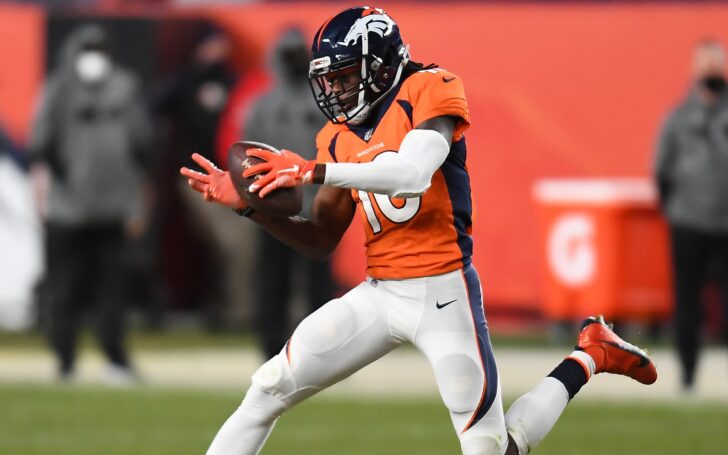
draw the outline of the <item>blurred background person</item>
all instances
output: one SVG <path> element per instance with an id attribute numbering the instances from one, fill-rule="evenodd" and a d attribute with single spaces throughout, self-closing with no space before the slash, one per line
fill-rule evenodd
<path id="1" fill-rule="evenodd" d="M 128 234 L 137 235 L 144 229 L 143 199 L 140 192 L 144 178 L 144 163 L 151 144 L 150 120 L 144 106 L 137 76 L 114 63 L 105 31 L 97 25 L 84 25 L 73 31 L 64 43 L 57 67 L 48 78 L 31 135 L 30 150 L 35 175 L 43 175 L 37 168 L 47 167 L 49 178 L 47 193 L 46 228 L 48 283 L 48 333 L 50 342 L 57 357 L 59 378 L 66 381 L 73 378 L 76 356 L 76 344 L 82 317 L 89 305 L 93 308 L 97 321 L 97 336 L 109 363 L 104 379 L 111 383 L 124 384 L 136 379 L 124 342 L 127 303 L 123 297 L 125 284 L 123 256 Z"/>
<path id="2" fill-rule="evenodd" d="M 256 101 L 249 114 L 244 129 L 245 139 L 269 144 L 279 148 L 295 150 L 307 159 L 316 159 L 315 135 L 323 127 L 325 120 L 311 95 L 308 80 L 308 70 L 310 58 L 307 44 L 302 32 L 297 28 L 290 28 L 284 32 L 270 54 L 270 64 L 274 79 L 273 87 Z M 334 297 L 330 261 L 317 261 L 302 255 L 279 241 L 262 229 L 258 229 L 256 264 L 255 321 L 264 355 L 269 358 L 277 354 L 290 336 L 291 330 L 300 320 L 291 321 L 291 305 L 293 282 L 300 277 L 305 280 L 306 298 L 305 314 L 312 312 Z M 310 218 L 309 211 L 318 186 L 309 185 L 304 190 L 302 217 Z"/>
<path id="3" fill-rule="evenodd" d="M 723 338 L 728 342 L 728 225 L 728 94 L 726 90 L 726 56 L 722 44 L 712 39 L 704 39 L 695 46 L 693 57 L 693 82 L 685 100 L 670 114 L 660 134 L 655 166 L 655 173 L 661 205 L 669 224 L 673 261 L 676 344 L 682 368 L 682 385 L 687 391 L 693 387 L 701 335 L 700 331 L 703 320 L 703 292 L 706 281 L 710 275 L 716 280 L 724 305 Z"/>
<path id="4" fill-rule="evenodd" d="M 170 207 L 165 208 L 173 219 L 177 216 L 176 209 L 182 212 L 182 221 L 191 223 L 189 233 L 200 246 L 195 249 L 194 260 L 179 262 L 196 265 L 196 276 L 201 276 L 201 304 L 207 329 L 214 331 L 222 330 L 232 320 L 241 320 L 239 305 L 244 305 L 249 288 L 248 269 L 250 254 L 246 254 L 245 229 L 232 213 L 219 207 L 214 207 L 188 191 L 186 182 L 173 175 L 191 153 L 199 153 L 214 162 L 219 124 L 229 101 L 231 90 L 238 76 L 232 66 L 233 43 L 222 30 L 212 27 L 203 33 L 192 49 L 189 62 L 162 82 L 156 97 L 154 112 L 165 121 L 166 140 L 165 177 L 161 181 L 172 182 Z M 174 222 L 169 228 L 179 231 L 181 226 Z M 175 235 L 185 235 L 178 231 Z"/>

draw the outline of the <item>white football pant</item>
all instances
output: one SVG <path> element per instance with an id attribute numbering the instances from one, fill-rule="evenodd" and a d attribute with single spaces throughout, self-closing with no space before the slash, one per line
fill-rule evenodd
<path id="1" fill-rule="evenodd" d="M 276 420 L 282 413 L 304 399 L 347 377 L 405 342 L 411 342 L 427 357 L 433 368 L 438 388 L 444 403 L 447 407 L 465 455 L 504 455 L 508 442 L 499 381 L 482 303 L 481 286 L 474 268 L 470 266 L 464 269 L 437 276 L 403 280 L 381 280 L 368 279 L 339 299 L 334 299 L 306 318 L 298 327 L 281 353 L 268 361 L 253 375 L 251 387 L 241 405 L 219 431 L 208 451 L 208 455 L 241 455 L 256 454 L 260 451 Z"/>

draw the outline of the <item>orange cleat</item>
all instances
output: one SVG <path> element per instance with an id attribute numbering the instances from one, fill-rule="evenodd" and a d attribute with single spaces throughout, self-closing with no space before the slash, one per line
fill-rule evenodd
<path id="1" fill-rule="evenodd" d="M 595 317 L 589 317 L 583 321 L 578 340 L 577 349 L 584 351 L 594 359 L 596 366 L 596 373 L 604 372 L 623 375 L 627 376 L 643 384 L 653 384 L 657 378 L 657 373 L 655 365 L 649 358 L 645 351 L 623 340 L 613 332 L 611 326 L 605 322 L 603 316 Z"/>

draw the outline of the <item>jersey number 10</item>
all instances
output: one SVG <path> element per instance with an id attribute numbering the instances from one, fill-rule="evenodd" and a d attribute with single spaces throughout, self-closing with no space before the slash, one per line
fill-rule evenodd
<path id="1" fill-rule="evenodd" d="M 386 195 L 366 192 L 359 190 L 358 195 L 361 202 L 369 223 L 375 235 L 382 231 L 381 224 L 374 209 L 373 200 L 376 202 L 383 216 L 391 222 L 399 224 L 404 223 L 410 220 L 416 215 L 419 210 L 421 202 L 421 196 L 404 199 L 404 205 L 399 206 L 395 205 L 391 198 Z M 374 160 L 390 153 L 397 153 L 394 151 L 384 151 L 376 156 Z"/>
<path id="2" fill-rule="evenodd" d="M 374 234 L 378 234 L 382 230 L 380 221 L 374 209 L 372 199 L 376 202 L 383 216 L 390 221 L 397 224 L 404 223 L 412 219 L 416 215 L 419 210 L 421 202 L 421 196 L 404 199 L 405 203 L 400 207 L 396 206 L 389 196 L 380 194 L 358 191 L 358 195 L 370 225 Z"/>

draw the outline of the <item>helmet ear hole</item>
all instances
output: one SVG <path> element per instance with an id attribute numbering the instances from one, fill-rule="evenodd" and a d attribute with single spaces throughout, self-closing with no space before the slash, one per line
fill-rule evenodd
<path id="1" fill-rule="evenodd" d="M 378 70 L 375 74 L 373 83 L 380 91 L 384 91 L 390 87 L 396 75 L 396 68 L 391 67 L 389 66 L 381 65 Z"/>
<path id="2" fill-rule="evenodd" d="M 384 91 L 390 88 L 395 79 L 399 63 L 398 55 L 393 46 L 387 46 L 380 57 L 381 58 L 373 58 L 372 64 L 370 66 L 372 70 L 372 82 L 378 91 Z"/>

